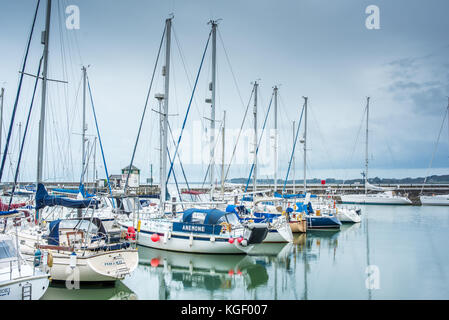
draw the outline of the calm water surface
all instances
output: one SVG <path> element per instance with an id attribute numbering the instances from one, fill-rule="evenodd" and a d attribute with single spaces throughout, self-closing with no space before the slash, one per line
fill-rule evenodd
<path id="1" fill-rule="evenodd" d="M 68 290 L 62 285 L 52 284 L 42 299 L 246 299 L 449 299 L 449 207 L 381 206 L 362 206 L 362 223 L 353 225 L 344 225 L 340 231 L 315 231 L 296 235 L 294 244 L 266 244 L 251 255 L 205 255 L 176 253 L 139 247 L 140 264 L 132 275 L 124 280 L 116 282 L 115 286 L 83 286 L 78 290 Z M 371 289 L 367 289 L 367 283 L 372 285 Z"/>

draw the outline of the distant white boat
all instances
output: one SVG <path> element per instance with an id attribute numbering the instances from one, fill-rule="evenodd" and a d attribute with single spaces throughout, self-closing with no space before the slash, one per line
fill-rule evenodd
<path id="1" fill-rule="evenodd" d="M 365 141 L 366 139 L 365 148 L 365 172 L 361 174 L 364 176 L 364 183 L 365 187 L 364 194 L 344 194 L 340 195 L 342 203 L 357 204 L 374 204 L 397 205 L 409 205 L 413 202 L 406 197 L 395 194 L 393 190 L 397 188 L 387 188 L 373 185 L 368 182 L 368 133 L 369 107 L 369 103 L 370 97 L 367 97 L 366 114 L 366 134 Z M 382 191 L 378 193 L 368 193 L 368 190 Z"/>
<path id="2" fill-rule="evenodd" d="M 421 189 L 420 200 L 422 205 L 448 206 L 449 206 L 449 194 L 437 195 L 422 195 L 422 193 L 423 189 Z M 431 159 L 429 169 L 431 167 L 437 148 L 442 129 L 447 115 L 448 119 L 448 129 L 449 127 L 449 98 L 448 100 L 448 106 L 447 106 L 445 115 L 441 126 L 437 141 L 435 145 L 435 149 Z M 424 189 L 424 184 L 426 183 L 427 177 L 426 177 L 424 181 L 423 187 Z"/>
<path id="3" fill-rule="evenodd" d="M 402 196 L 396 195 L 391 191 L 386 191 L 382 193 L 370 194 L 353 194 L 341 195 L 341 203 L 360 204 L 377 204 L 398 205 L 408 205 L 412 204 L 412 201 L 406 197 Z"/>
<path id="4" fill-rule="evenodd" d="M 449 194 L 445 194 L 447 195 L 438 195 L 424 196 L 420 196 L 420 200 L 422 205 L 426 205 L 445 206 L 449 206 Z"/>

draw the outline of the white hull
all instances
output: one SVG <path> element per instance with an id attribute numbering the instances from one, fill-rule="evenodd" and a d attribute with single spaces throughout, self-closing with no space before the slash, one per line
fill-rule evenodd
<path id="1" fill-rule="evenodd" d="M 449 206 L 449 195 L 439 195 L 435 196 L 420 196 L 420 200 L 422 205 L 426 205 L 445 206 Z"/>
<path id="2" fill-rule="evenodd" d="M 16 279 L 5 281 L 0 281 L 0 300 L 24 300 L 22 299 L 38 300 L 42 297 L 48 288 L 49 282 L 48 275 L 42 273 L 42 274 L 34 276 L 29 276 L 21 277 Z M 29 286 L 31 287 L 30 294 L 32 295 L 27 298 L 23 293 L 23 288 Z"/>
<path id="3" fill-rule="evenodd" d="M 337 209 L 337 218 L 341 221 L 339 222 L 350 223 L 357 223 L 361 222 L 361 217 L 357 214 L 355 210 L 353 210 L 342 208 L 344 209 L 339 208 L 341 209 Z"/>
<path id="4" fill-rule="evenodd" d="M 163 235 L 160 235 L 160 239 L 156 242 L 152 241 L 151 236 L 155 233 L 148 230 L 144 231 L 142 230 L 138 234 L 137 243 L 140 245 L 156 249 L 192 253 L 224 254 L 244 254 L 252 248 L 252 246 L 242 247 L 236 239 L 232 244 L 228 242 L 228 238 L 215 236 L 214 238 L 209 235 L 190 234 L 187 239 L 179 237 L 186 237 L 186 234 L 175 233 Z"/>
<path id="5" fill-rule="evenodd" d="M 64 281 L 71 277 L 76 277 L 77 281 L 86 282 L 91 282 L 114 281 L 118 279 L 123 279 L 125 275 L 130 273 L 138 266 L 138 254 L 136 249 L 124 249 L 122 250 L 115 250 L 106 252 L 102 251 L 95 253 L 87 251 L 85 257 L 81 256 L 82 250 L 77 251 L 76 268 L 76 273 L 70 266 L 70 256 L 71 252 L 66 251 L 48 250 L 53 256 L 53 265 L 50 269 L 50 273 L 53 280 Z M 20 251 L 25 255 L 34 256 L 35 246 L 39 240 L 39 235 L 31 232 L 34 230 L 28 230 L 28 232 L 18 232 L 20 247 Z M 127 271 L 126 273 L 120 268 L 126 266 Z M 125 266 L 122 266 L 123 262 Z"/>
<path id="6" fill-rule="evenodd" d="M 408 205 L 413 204 L 408 198 L 399 196 L 392 196 L 380 194 L 379 195 L 375 194 L 371 194 L 367 195 L 363 194 L 355 194 L 351 195 L 341 195 L 341 203 L 366 204 L 378 204 L 401 205 Z"/>
<path id="7" fill-rule="evenodd" d="M 63 254 L 50 250 L 53 255 L 53 265 L 49 271 L 53 280 L 61 281 L 74 280 L 82 282 L 100 282 L 120 280 L 133 271 L 138 266 L 138 255 L 137 250 L 129 249 L 125 250 L 116 250 L 109 252 L 101 252 L 84 257 L 78 256 L 76 260 L 76 266 L 75 271 L 70 266 L 70 253 L 68 252 Z"/>

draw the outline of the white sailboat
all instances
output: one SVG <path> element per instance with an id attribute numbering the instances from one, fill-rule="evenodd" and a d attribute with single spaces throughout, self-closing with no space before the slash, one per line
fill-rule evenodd
<path id="1" fill-rule="evenodd" d="M 42 262 L 39 257 L 36 264 L 32 261 L 27 263 L 24 259 L 14 243 L 16 242 L 13 236 L 5 234 L 0 234 L 0 300 L 38 300 L 44 295 L 49 285 L 49 274 L 41 270 L 40 266 Z"/>
<path id="2" fill-rule="evenodd" d="M 449 206 L 449 194 L 438 194 L 426 195 L 422 195 L 422 189 L 421 191 L 420 200 L 422 205 L 426 205 L 445 206 Z M 448 132 L 449 130 L 449 102 L 448 100 L 448 105 L 446 110 L 445 117 L 447 117 L 448 121 Z M 442 124 L 441 129 L 443 128 L 444 122 L 444 118 Z M 432 158 L 431 162 L 432 164 L 433 156 Z M 439 141 L 439 136 L 438 139 Z"/>
<path id="3" fill-rule="evenodd" d="M 371 185 L 368 181 L 368 129 L 369 109 L 369 105 L 370 97 L 367 97 L 366 114 L 366 126 L 365 165 L 365 171 L 364 175 L 365 183 L 365 190 L 364 194 L 344 194 L 340 195 L 342 204 L 343 203 L 362 204 L 377 204 L 400 205 L 409 205 L 413 203 L 406 197 L 395 194 L 392 188 L 385 188 Z M 379 191 L 384 191 L 380 193 L 368 193 L 368 189 Z"/>

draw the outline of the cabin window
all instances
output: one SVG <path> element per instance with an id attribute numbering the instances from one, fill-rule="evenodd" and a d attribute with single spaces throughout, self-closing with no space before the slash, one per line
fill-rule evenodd
<path id="1" fill-rule="evenodd" d="M 191 223 L 198 224 L 204 224 L 204 219 L 205 221 L 206 214 L 199 212 L 195 212 L 192 214 Z"/>
<path id="2" fill-rule="evenodd" d="M 233 214 L 228 214 L 224 216 L 227 218 L 229 224 L 230 223 L 231 225 L 235 225 L 239 224 L 239 220 L 237 216 L 238 215 L 231 213 Z"/>
<path id="3" fill-rule="evenodd" d="M 17 252 L 12 242 L 12 240 L 3 240 L 1 241 L 0 242 L 0 259 L 2 259 L 13 258 L 17 256 Z"/>

